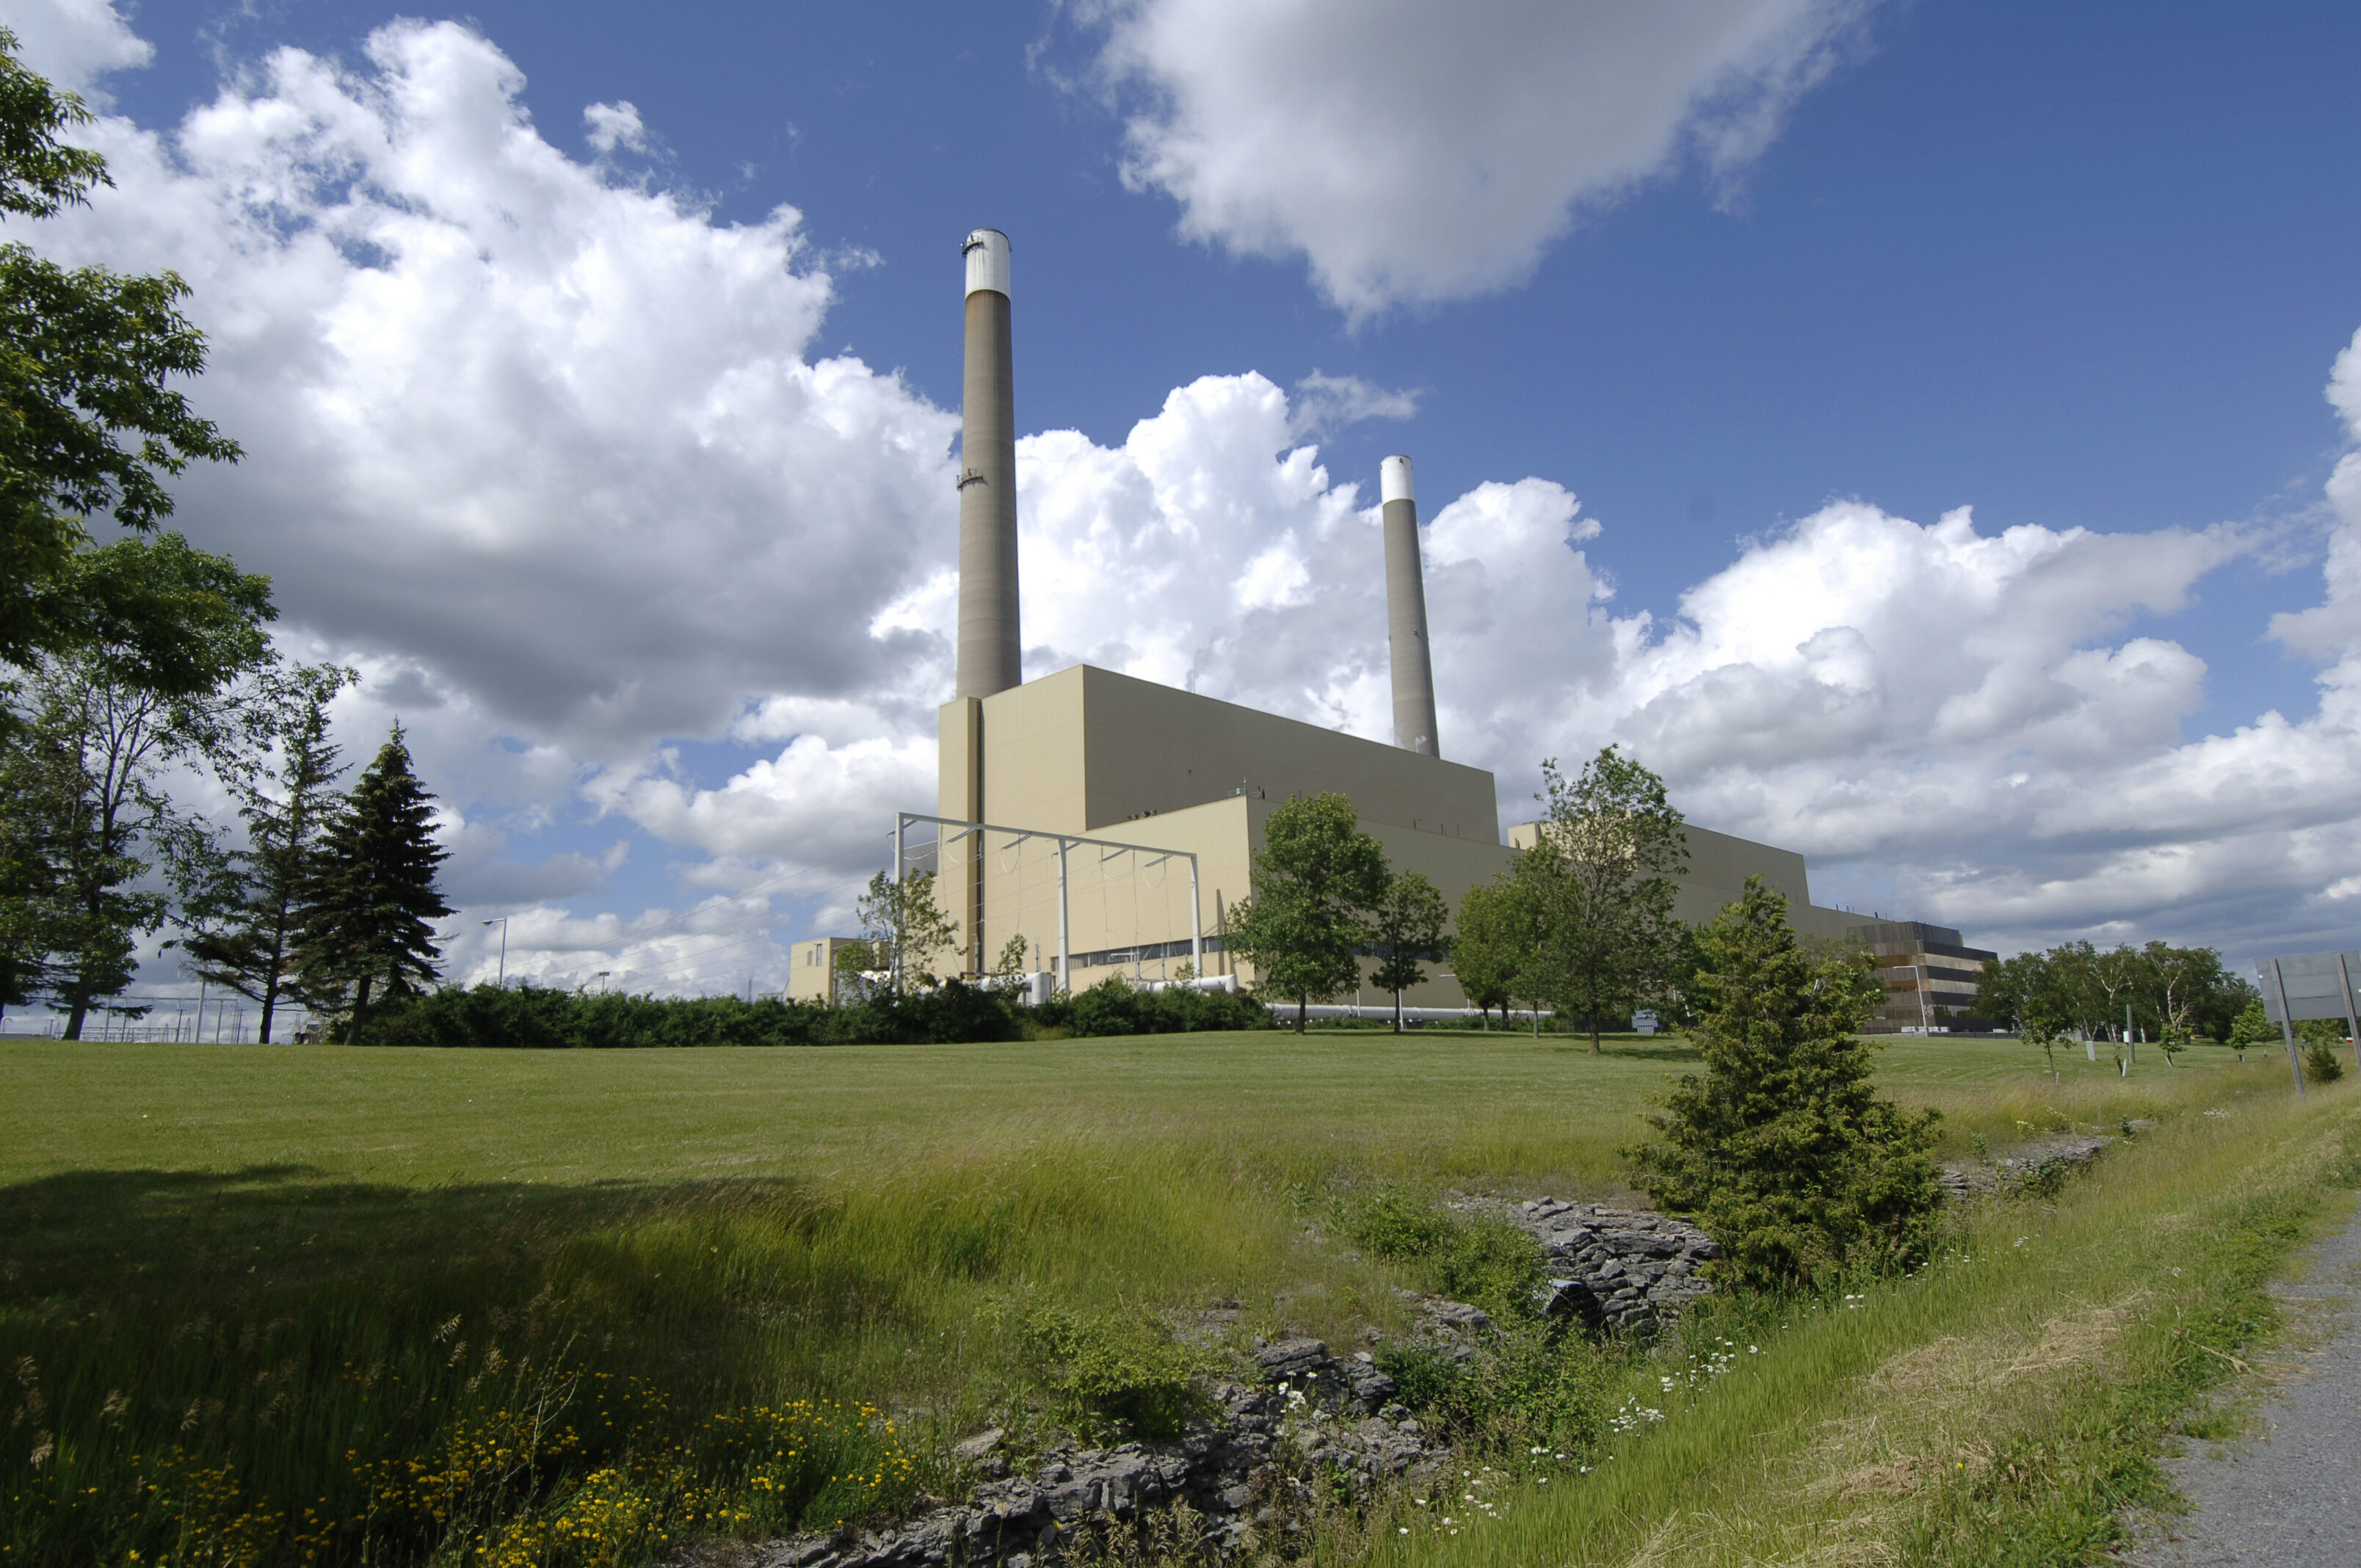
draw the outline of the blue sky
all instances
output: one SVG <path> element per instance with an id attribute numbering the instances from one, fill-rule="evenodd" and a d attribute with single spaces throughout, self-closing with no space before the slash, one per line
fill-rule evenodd
<path id="1" fill-rule="evenodd" d="M 1232 497 L 1246 533 L 1203 556 L 1211 575 L 1241 583 L 1261 537 L 1310 541 L 1390 450 L 1414 454 L 1427 517 L 1488 484 L 1541 483 L 1515 504 L 1559 510 L 1581 574 L 1554 585 L 1566 667 L 1524 672 L 1468 642 L 1486 689 L 1525 680 L 1564 688 L 1523 716 L 1474 723 L 1512 820 L 1534 760 L 1620 739 L 1649 751 L 1701 822 L 1808 849 L 1821 897 L 1895 904 L 2004 943 L 2092 933 L 2247 943 L 2263 916 L 2291 941 L 2350 933 L 2351 824 L 2317 801 L 2235 806 L 2235 786 L 2088 816 L 2128 768 L 2253 779 L 2325 767 L 2349 731 L 2317 684 L 2347 645 L 2271 636 L 2272 616 L 2323 607 L 2324 554 L 2351 524 L 2323 496 L 2356 433 L 2322 393 L 2361 319 L 2354 7 L 1728 3 L 1654 8 L 1648 39 L 1592 24 L 1609 8 L 1470 7 L 1465 43 L 1389 82 L 1426 164 L 1402 171 L 1394 227 L 1357 236 L 1301 182 L 1227 167 L 1243 220 L 1148 165 L 1231 134 L 1208 104 L 1263 93 L 1290 151 L 1336 133 L 1335 167 L 1374 153 L 1318 114 L 1356 101 L 1353 74 L 1402 70 L 1367 48 L 1370 12 L 1308 4 L 1295 35 L 1224 53 L 1230 0 L 1145 0 L 1113 6 L 475 6 L 453 18 L 523 76 L 506 111 L 607 192 L 665 194 L 712 235 L 800 212 L 789 269 L 827 282 L 779 340 L 807 364 L 855 356 L 897 404 L 882 444 L 940 438 L 928 411 L 957 411 L 957 238 L 988 222 L 1015 241 L 1020 426 L 1077 433 L 1108 464 L 1180 390 L 1259 372 L 1328 471 L 1323 491 Z M 544 911 L 549 973 L 599 961 L 585 923 L 733 893 L 741 926 L 789 939 L 841 901 L 756 902 L 751 883 L 840 886 L 860 855 L 752 769 L 802 735 L 895 759 L 878 778 L 921 779 L 932 744 L 924 654 L 685 653 L 679 681 L 721 694 L 616 720 L 597 688 L 501 675 L 547 640 L 465 659 L 406 606 L 434 596 L 434 566 L 366 603 L 348 569 L 304 566 L 313 533 L 231 522 L 247 562 L 280 576 L 291 636 L 467 716 L 424 739 L 445 799 L 477 828 L 481 865 L 555 866 L 484 911 Z M 1881 694 L 1874 764 L 1917 784 L 1980 766 L 2057 794 L 2033 814 L 1927 785 L 1919 828 L 1835 801 L 1863 741 L 1752 752 L 1697 742 L 1712 673 L 1778 663 L 1738 609 L 1698 621 L 1689 595 L 1793 592 L 1888 545 L 1905 551 L 1962 505 L 1986 540 L 2012 528 L 2119 536 L 2057 550 L 2098 586 L 1934 565 L 1924 604 L 1830 602 L 1821 629 L 1864 628 L 1874 674 L 1810 678 Z M 173 135 L 208 104 L 293 102 L 267 66 L 286 47 L 342 70 L 357 105 L 390 81 L 368 42 L 398 12 L 357 5 L 145 5 L 118 21 L 70 0 L 0 0 L 36 60 L 130 60 L 124 29 L 153 47 L 146 63 L 87 74 L 126 136 L 161 137 L 123 200 L 166 189 L 247 235 L 256 213 Z M 2026 632 L 1993 597 L 2070 605 L 2032 674 L 2088 696 L 2076 656 L 2128 657 L 2172 685 L 2092 718 L 2080 751 L 2040 701 L 1972 739 L 1902 671 Z M 914 543 L 893 566 L 829 556 L 923 634 L 928 506 L 865 467 L 793 526 Z M 365 530 L 350 463 L 304 470 L 321 441 L 251 458 L 238 480 L 192 493 L 192 523 L 255 499 L 295 519 L 308 496 Z M 225 311 L 246 263 L 101 206 L 62 244 L 178 265 Z M 1483 143 L 1486 72 L 1541 106 L 1629 78 L 1669 84 L 1601 121 L 1541 119 L 1531 142 Z M 500 555 L 540 565 L 518 621 L 598 619 L 563 586 L 606 572 L 595 528 L 575 552 L 541 532 Z M 1205 688 L 1367 729 L 1357 666 Z M 1119 598 L 1131 587 L 1034 569 L 1071 534 L 1027 533 L 1028 611 L 1057 626 L 1041 654 L 1124 661 L 1042 598 L 1064 579 Z M 1315 372 L 1415 398 L 1414 414 L 1303 424 L 1301 382 Z M 629 499 L 599 488 L 625 532 L 751 506 L 683 484 Z M 562 475 L 495 501 L 480 472 L 437 481 L 433 507 L 579 506 Z M 2191 751 L 2276 710 L 2303 729 L 2301 760 Z M 1260 429 L 1228 380 L 1190 427 L 1229 454 Z M 1172 609 L 1206 648 L 1252 630 L 1244 598 Z M 1544 211 L 1507 240 L 1451 242 L 1490 221 L 1491 182 Z M 773 954 L 735 927 L 730 954 L 665 958 L 695 983 Z M 2246 885 L 2227 867 L 2257 861 L 2239 822 L 2279 821 L 2278 872 Z M 1409 287 L 1365 271 L 1397 233 L 1430 261 Z M 1669 115 L 1662 148 L 1616 152 L 1598 125 Z M 693 824 L 759 795 L 779 811 L 770 834 Z M 1783 67 L 1700 39 L 1718 27 L 1793 48 Z M 629 104 L 639 129 L 595 146 L 588 105 Z M 325 183 L 274 220 L 284 233 L 326 224 Z M 743 720 L 766 700 L 848 704 L 831 714 Z M 266 386 L 265 334 L 222 379 Z M 1511 190 L 1556 169 L 1569 205 Z M 1573 64 L 1562 85 L 1524 60 L 1555 49 Z M 1661 644 L 1686 614 L 1698 645 L 1677 658 Z M 266 418 L 263 391 L 222 409 Z M 1794 732 L 1831 722 L 1806 701 Z M 356 744 L 383 704 L 350 715 Z"/>

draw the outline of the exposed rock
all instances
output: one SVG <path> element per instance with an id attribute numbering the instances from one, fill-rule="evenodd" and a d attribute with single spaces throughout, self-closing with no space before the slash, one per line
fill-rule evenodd
<path id="1" fill-rule="evenodd" d="M 990 1428 L 954 1445 L 951 1452 L 954 1458 L 963 1463 L 973 1464 L 991 1453 L 1005 1436 L 1003 1429 Z"/>
<path id="2" fill-rule="evenodd" d="M 1547 1251 L 1553 1270 L 1541 1299 L 1545 1315 L 1577 1323 L 1592 1332 L 1653 1333 L 1666 1325 L 1689 1303 L 1711 1288 L 1697 1271 L 1699 1265 L 1719 1255 L 1719 1248 L 1704 1232 L 1682 1221 L 1653 1212 L 1542 1198 L 1517 1204 L 1488 1204 L 1537 1238 Z"/>
<path id="3" fill-rule="evenodd" d="M 1258 1381 L 1217 1383 L 1206 1415 L 1192 1419 L 1174 1442 L 1064 1449 L 1044 1456 L 1029 1475 L 1006 1475 L 997 1428 L 960 1442 L 953 1455 L 988 1477 L 966 1501 L 934 1508 L 886 1530 L 799 1537 L 750 1546 L 706 1548 L 696 1562 L 764 1568 L 1047 1568 L 1082 1529 L 1137 1527 L 1148 1512 L 1184 1504 L 1202 1518 L 1204 1545 L 1219 1558 L 1247 1545 L 1257 1530 L 1283 1527 L 1279 1504 L 1314 1467 L 1359 1494 L 1441 1464 L 1450 1454 L 1394 1398 L 1399 1389 L 1366 1351 L 1339 1358 L 1319 1339 L 1293 1335 L 1254 1343 L 1251 1361 Z M 1696 1227 L 1655 1213 L 1543 1199 L 1517 1205 L 1474 1198 L 1455 1206 L 1498 1211 L 1542 1242 L 1554 1271 L 1542 1303 L 1546 1313 L 1597 1332 L 1651 1332 L 1709 1288 L 1695 1270 L 1719 1249 Z M 1477 1355 L 1494 1326 L 1489 1315 L 1472 1304 L 1400 1290 L 1419 1311 L 1414 1338 L 1458 1360 Z M 1235 1319 L 1235 1302 L 1223 1301 L 1199 1313 L 1191 1335 Z"/>
<path id="4" fill-rule="evenodd" d="M 1266 1382 L 1216 1384 L 1209 1416 L 1191 1420 L 1176 1442 L 1066 1449 L 1045 1456 L 1030 1475 L 986 1482 L 967 1501 L 933 1508 L 886 1530 L 803 1536 L 743 1547 L 706 1549 L 695 1561 L 759 1568 L 1035 1568 L 1062 1556 L 1065 1545 L 1085 1528 L 1137 1525 L 1149 1511 L 1185 1503 L 1204 1518 L 1204 1543 L 1218 1557 L 1245 1545 L 1266 1507 L 1257 1507 L 1296 1467 L 1318 1464 L 1359 1493 L 1448 1457 L 1405 1409 L 1389 1402 L 1395 1387 L 1366 1354 L 1339 1362 L 1322 1341 L 1296 1338 L 1260 1345 L 1255 1358 Z M 953 1451 L 961 1457 L 991 1460 L 1004 1435 L 995 1430 L 969 1439 Z"/>
<path id="5" fill-rule="evenodd" d="M 2096 1161 L 2115 1139 L 2103 1135 L 2057 1135 L 2031 1141 L 2019 1146 L 2014 1154 L 1997 1159 L 1944 1167 L 1938 1175 L 1948 1197 L 1964 1198 L 1973 1193 L 2007 1192 L 2040 1182 L 2055 1174 L 2082 1168 Z M 2141 1124 L 2126 1123 L 2136 1130 Z"/>

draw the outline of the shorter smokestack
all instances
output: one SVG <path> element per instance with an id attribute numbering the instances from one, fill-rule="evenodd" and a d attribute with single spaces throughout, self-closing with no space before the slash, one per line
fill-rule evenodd
<path id="1" fill-rule="evenodd" d="M 1389 645 L 1396 745 L 1427 756 L 1440 756 L 1422 577 L 1422 556 L 1411 460 L 1402 455 L 1384 458 L 1380 472 Z"/>

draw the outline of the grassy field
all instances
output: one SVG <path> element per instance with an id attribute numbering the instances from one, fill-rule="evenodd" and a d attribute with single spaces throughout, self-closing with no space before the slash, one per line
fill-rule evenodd
<path id="1" fill-rule="evenodd" d="M 994 1046 L 528 1053 L 13 1044 L 0 1047 L 12 1131 L 0 1154 L 0 1345 L 20 1401 L 0 1455 L 0 1563 L 186 1561 L 403 1561 L 472 1541 L 479 1561 L 609 1561 L 683 1534 L 820 1523 L 952 1481 L 943 1450 L 980 1423 L 1038 1420 L 1045 1390 L 1019 1330 L 1042 1310 L 1118 1326 L 1235 1298 L 1243 1333 L 1301 1329 L 1343 1343 L 1402 1328 L 1397 1273 L 1325 1240 L 1306 1208 L 1342 1182 L 1623 1199 L 1617 1149 L 1645 1132 L 1639 1113 L 1692 1059 L 1679 1043 L 1494 1035 L 1254 1034 Z M 1880 1079 L 1895 1097 L 1944 1111 L 1950 1157 L 2058 1127 L 2163 1123 L 2041 1212 L 1997 1207 L 1969 1224 L 1939 1267 L 1784 1324 L 1741 1322 L 1764 1352 L 1679 1396 L 1591 1475 L 1502 1473 L 1496 1524 L 1452 1536 L 1427 1509 L 1329 1539 L 1330 1553 L 1529 1562 L 1883 1560 L 1915 1540 L 1927 1561 L 1967 1560 L 2014 1442 L 2052 1442 L 2124 1387 L 2168 1402 L 2194 1373 L 2153 1367 L 2174 1318 L 2235 1309 L 2213 1349 L 2261 1330 L 2254 1284 L 2329 1201 L 2352 1084 L 2287 1105 L 2284 1058 L 2242 1065 L 2207 1047 L 2131 1077 L 2061 1051 L 2059 1081 L 2020 1043 L 1937 1038 L 1888 1045 Z M 1697 1340 L 1618 1373 L 1643 1391 L 1706 1350 Z M 2088 1524 L 2088 1499 L 2061 1513 L 2031 1486 L 2017 1503 Z"/>

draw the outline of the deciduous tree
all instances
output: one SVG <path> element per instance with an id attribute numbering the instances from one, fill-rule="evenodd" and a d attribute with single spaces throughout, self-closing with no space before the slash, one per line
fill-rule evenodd
<path id="1" fill-rule="evenodd" d="M 240 574 L 228 561 L 188 549 L 178 535 L 124 540 L 87 553 L 88 562 L 162 606 L 181 629 L 188 671 L 203 671 L 203 680 L 162 685 L 150 678 L 149 648 L 134 632 L 109 638 L 97 624 L 62 651 L 42 653 L 9 690 L 8 723 L 0 732 L 8 787 L 0 803 L 6 843 L 0 907 L 23 994 L 42 996 L 66 1013 L 65 1037 L 78 1039 L 90 1011 L 121 994 L 136 972 L 138 940 L 161 927 L 173 905 L 161 872 L 203 859 L 214 828 L 174 804 L 164 788 L 168 771 L 181 765 L 209 767 L 223 777 L 236 777 L 253 740 L 254 679 L 273 659 L 261 627 L 271 614 L 268 579 Z M 111 1007 L 134 1016 L 145 1009 Z"/>
<path id="2" fill-rule="evenodd" d="M 235 461 L 240 452 L 167 383 L 203 369 L 204 339 L 177 309 L 188 288 L 176 275 L 123 276 L 98 267 L 62 269 L 18 243 L 0 244 L 0 662 L 21 665 L 92 642 L 137 653 L 128 663 L 151 688 L 179 696 L 210 689 L 206 649 L 175 603 L 153 597 L 152 583 L 110 572 L 95 560 L 86 522 L 95 517 L 146 533 L 174 510 L 163 480 L 196 460 Z M 14 35 L 0 27 L 0 211 L 38 220 L 85 201 L 92 187 L 108 181 L 103 158 L 60 141 L 61 133 L 91 118 L 84 105 L 18 63 Z"/>
<path id="3" fill-rule="evenodd" d="M 259 1003 L 258 1042 L 270 1042 L 275 1014 L 292 980 L 307 893 L 320 878 L 323 844 L 339 805 L 335 784 L 345 770 L 327 734 L 327 704 L 357 674 L 341 666 L 301 666 L 268 682 L 260 704 L 267 713 L 269 751 L 254 767 L 225 779 L 245 821 L 246 843 L 209 857 L 186 878 L 191 890 L 181 918 L 188 967 L 207 982 L 234 991 Z"/>
<path id="4" fill-rule="evenodd" d="M 2257 995 L 2232 1020 L 2226 1041 L 2237 1053 L 2239 1060 L 2243 1061 L 2245 1050 L 2268 1045 L 2281 1038 L 2280 1030 L 2270 1022 L 2263 1001 Z"/>
<path id="5" fill-rule="evenodd" d="M 938 898 L 936 878 L 932 872 L 910 871 L 898 883 L 883 871 L 874 875 L 855 908 L 868 944 L 867 971 L 886 976 L 877 990 L 893 997 L 934 989 L 943 982 L 932 967 L 947 952 L 957 958 L 960 940 L 957 924 L 944 912 Z"/>
<path id="6" fill-rule="evenodd" d="M 1299 1035 L 1305 1028 L 1309 1004 L 1351 991 L 1360 979 L 1359 952 L 1369 941 L 1369 913 L 1383 897 L 1390 875 L 1382 847 L 1358 827 L 1357 815 L 1343 795 L 1327 793 L 1295 798 L 1273 811 L 1265 825 L 1265 847 L 1254 858 L 1251 896 L 1232 909 L 1228 945 L 1256 967 L 1255 990 L 1295 1001 Z"/>
<path id="7" fill-rule="evenodd" d="M 1451 915 L 1448 904 L 1430 879 L 1414 871 L 1394 874 L 1370 916 L 1371 948 L 1378 960 L 1371 978 L 1375 985 L 1392 993 L 1395 1006 L 1394 1033 L 1402 1030 L 1401 993 L 1427 979 L 1422 964 L 1442 959 L 1448 950 L 1444 931 Z"/>
<path id="8" fill-rule="evenodd" d="M 1520 853 L 1510 874 L 1527 887 L 1537 909 L 1541 939 L 1535 968 L 1545 994 L 1560 1010 L 1587 1019 L 1594 1054 L 1601 1050 L 1598 1020 L 1655 998 L 1668 987 L 1681 953 L 1682 925 L 1674 914 L 1677 875 L 1688 860 L 1682 814 L 1670 806 L 1661 778 L 1611 744 L 1569 780 L 1553 760 L 1543 762 L 1545 816 L 1534 844 Z"/>
<path id="9" fill-rule="evenodd" d="M 1534 927 L 1526 888 L 1511 879 L 1504 877 L 1471 887 L 1462 899 L 1451 944 L 1452 971 L 1468 1002 L 1479 1007 L 1488 1029 L 1490 1007 L 1501 1008 L 1505 1025 L 1520 972 L 1532 963 L 1535 948 Z"/>

